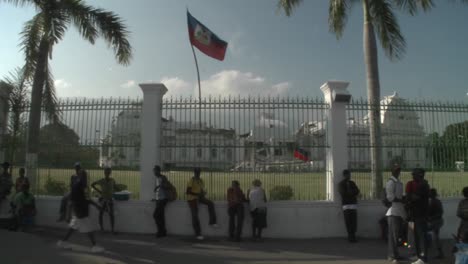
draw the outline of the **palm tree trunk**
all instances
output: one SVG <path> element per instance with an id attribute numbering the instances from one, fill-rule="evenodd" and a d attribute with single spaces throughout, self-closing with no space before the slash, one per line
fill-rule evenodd
<path id="1" fill-rule="evenodd" d="M 31 97 L 31 104 L 29 116 L 27 140 L 26 167 L 29 180 L 33 188 L 37 187 L 37 175 L 38 169 L 37 164 L 38 156 L 39 136 L 41 116 L 42 100 L 43 90 L 46 76 L 45 71 L 48 62 L 49 48 L 49 42 L 46 38 L 42 39 L 39 47 L 39 51 L 37 63 L 34 75 Z"/>
<path id="2" fill-rule="evenodd" d="M 364 45 L 364 57 L 366 68 L 366 76 L 369 110 L 370 144 L 371 148 L 370 152 L 371 164 L 371 175 L 372 179 L 371 190 L 371 197 L 374 199 L 381 198 L 383 181 L 382 176 L 382 162 L 381 158 L 382 154 L 381 143 L 380 91 L 380 86 L 378 66 L 378 61 L 377 48 L 375 34 L 369 11 L 368 0 L 363 0 L 364 16 L 363 41 Z"/>

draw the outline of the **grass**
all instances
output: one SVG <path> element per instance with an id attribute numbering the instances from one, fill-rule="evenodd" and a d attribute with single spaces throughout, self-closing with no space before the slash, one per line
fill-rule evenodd
<path id="1" fill-rule="evenodd" d="M 284 172 L 271 173 L 249 172 L 204 172 L 201 179 L 204 179 L 209 198 L 215 200 L 225 200 L 226 189 L 230 186 L 232 180 L 238 180 L 246 193 L 247 190 L 254 179 L 260 179 L 269 196 L 269 190 L 276 186 L 291 186 L 294 194 L 292 200 L 326 200 L 326 172 L 307 173 L 301 172 L 292 172 L 288 173 Z M 462 188 L 468 185 L 468 172 L 428 172 L 426 178 L 431 186 L 437 188 L 441 197 L 460 197 Z M 113 170 L 112 177 L 119 183 L 127 185 L 129 191 L 133 193 L 133 198 L 139 198 L 140 180 L 140 172 L 129 170 Z M 45 184 L 48 177 L 55 181 L 63 182 L 67 187 L 70 177 L 75 172 L 71 169 L 40 169 L 38 186 L 40 194 L 45 194 Z M 179 199 L 185 199 L 185 192 L 186 184 L 192 175 L 192 172 L 182 171 L 173 171 L 164 173 L 175 186 L 177 188 Z M 370 195 L 371 178 L 369 172 L 354 172 L 352 177 L 359 187 L 362 195 L 362 199 L 368 199 Z M 88 171 L 90 183 L 103 177 L 103 171 L 99 169 L 92 169 Z M 405 183 L 411 179 L 410 172 L 402 172 L 401 180 Z M 384 172 L 384 184 L 390 176 L 390 172 Z M 14 175 L 18 175 L 14 171 Z"/>

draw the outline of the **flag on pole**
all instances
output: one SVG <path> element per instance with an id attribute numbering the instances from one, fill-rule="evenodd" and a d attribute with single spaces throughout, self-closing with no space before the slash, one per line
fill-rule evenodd
<path id="1" fill-rule="evenodd" d="M 188 29 L 190 41 L 193 46 L 197 47 L 200 51 L 209 56 L 215 59 L 222 61 L 224 60 L 225 55 L 228 43 L 221 39 L 215 34 L 200 22 L 196 19 L 187 11 Z"/>
<path id="2" fill-rule="evenodd" d="M 298 159 L 303 160 L 305 162 L 309 161 L 309 153 L 305 150 L 300 148 L 296 148 L 294 151 L 294 157 Z"/>

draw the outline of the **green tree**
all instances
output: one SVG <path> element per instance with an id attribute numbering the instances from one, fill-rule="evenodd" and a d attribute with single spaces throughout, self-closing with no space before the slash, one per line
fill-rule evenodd
<path id="1" fill-rule="evenodd" d="M 26 59 L 25 74 L 33 78 L 31 101 L 31 109 L 29 119 L 27 147 L 27 161 L 30 167 L 36 167 L 39 142 L 41 109 L 49 110 L 55 107 L 56 97 L 43 97 L 43 94 L 53 95 L 54 87 L 51 76 L 49 61 L 52 57 L 53 46 L 62 40 L 65 33 L 70 26 L 74 26 L 82 37 L 93 45 L 98 37 L 102 37 L 113 49 L 118 62 L 124 65 L 129 64 L 132 54 L 132 48 L 127 38 L 129 33 L 121 18 L 112 12 L 86 5 L 83 0 L 2 0 L 20 6 L 28 5 L 36 8 L 37 14 L 29 21 L 25 25 L 21 34 L 22 38 L 21 45 L 25 54 Z M 36 175 L 28 175 L 32 178 Z"/>
<path id="2" fill-rule="evenodd" d="M 402 34 L 395 14 L 395 10 L 402 10 L 407 12 L 411 15 L 416 14 L 419 9 L 426 11 L 430 10 L 433 6 L 432 0 L 329 0 L 329 30 L 336 35 L 337 39 L 341 38 L 347 22 L 348 14 L 352 6 L 361 3 L 363 10 L 364 21 L 363 30 L 363 41 L 364 59 L 366 70 L 366 76 L 368 104 L 371 106 L 369 110 L 370 131 L 371 155 L 372 187 L 372 196 L 375 198 L 380 197 L 382 192 L 382 160 L 380 118 L 380 86 L 376 37 L 378 39 L 387 57 L 391 60 L 399 60 L 405 52 L 405 40 Z M 279 0 L 278 5 L 279 10 L 283 10 L 287 16 L 290 16 L 295 8 L 301 4 L 302 0 Z"/>
<path id="3" fill-rule="evenodd" d="M 74 130 L 62 123 L 58 122 L 59 123 L 53 123 L 43 126 L 40 133 L 39 156 L 40 166 L 58 168 L 71 167 L 76 161 L 80 161 L 85 167 L 95 167 L 98 165 L 99 157 L 99 149 L 82 145 L 80 143 L 80 138 Z"/>

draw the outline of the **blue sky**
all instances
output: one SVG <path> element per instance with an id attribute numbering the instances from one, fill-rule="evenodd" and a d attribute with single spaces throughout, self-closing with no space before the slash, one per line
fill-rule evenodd
<path id="1" fill-rule="evenodd" d="M 59 96 L 113 97 L 120 96 L 141 97 L 141 91 L 136 84 L 147 81 L 165 82 L 172 96 L 195 94 L 196 73 L 188 39 L 186 19 L 186 6 L 191 13 L 230 44 L 225 61 L 219 62 L 198 53 L 203 94 L 320 96 L 319 86 L 329 79 L 350 81 L 350 92 L 356 97 L 366 96 L 365 75 L 362 47 L 362 15 L 359 4 L 352 10 L 343 38 L 338 40 L 328 30 L 327 17 L 328 1 L 306 1 L 291 18 L 276 13 L 276 1 L 183 0 L 88 0 L 87 3 L 116 12 L 125 20 L 131 32 L 131 42 L 134 48 L 134 58 L 130 66 L 124 67 L 117 64 L 111 50 L 102 41 L 93 46 L 81 39 L 73 27 L 68 31 L 63 41 L 55 46 L 52 65 Z M 382 96 L 397 91 L 404 97 L 450 100 L 467 100 L 468 84 L 468 30 L 468 5 L 437 1 L 437 7 L 428 14 L 420 14 L 414 18 L 400 13 L 398 17 L 407 42 L 407 54 L 401 61 L 391 62 L 380 51 L 379 56 Z M 18 8 L 2 3 L 0 7 L 0 29 L 2 33 L 0 44 L 0 77 L 23 63 L 23 56 L 18 45 L 20 32 L 24 22 L 31 18 L 36 10 L 29 8 Z"/>

